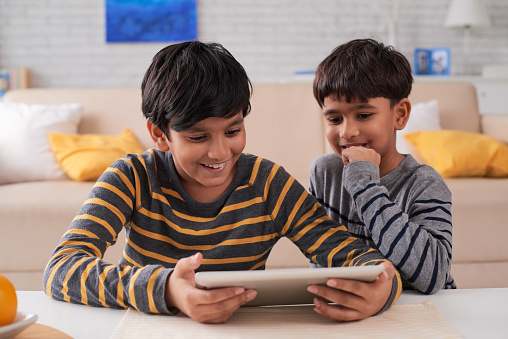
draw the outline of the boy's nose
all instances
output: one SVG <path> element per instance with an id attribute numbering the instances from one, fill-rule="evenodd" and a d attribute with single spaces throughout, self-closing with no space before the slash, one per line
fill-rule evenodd
<path id="1" fill-rule="evenodd" d="M 211 143 L 208 153 L 209 158 L 212 159 L 223 160 L 227 158 L 229 154 L 229 149 L 227 141 L 222 138 L 215 138 Z"/>
<path id="2" fill-rule="evenodd" d="M 358 135 L 359 134 L 359 130 L 357 125 L 353 122 L 349 121 L 344 121 L 341 125 L 341 129 L 340 133 L 342 138 L 349 139 Z"/>

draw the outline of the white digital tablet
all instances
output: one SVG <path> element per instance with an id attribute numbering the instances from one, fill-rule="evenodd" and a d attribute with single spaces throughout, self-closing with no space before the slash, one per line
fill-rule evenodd
<path id="1" fill-rule="evenodd" d="M 196 273 L 195 278 L 196 283 L 199 288 L 210 289 L 236 286 L 240 286 L 249 289 L 254 289 L 258 292 L 255 299 L 244 305 L 245 306 L 288 305 L 297 304 L 312 304 L 313 300 L 316 296 L 314 294 L 307 292 L 307 287 L 311 284 L 325 285 L 328 278 L 337 278 L 352 279 L 367 282 L 372 282 L 384 270 L 384 266 L 378 266 L 321 268 L 287 269 L 277 269 L 246 271 L 220 271 L 200 272 Z"/>

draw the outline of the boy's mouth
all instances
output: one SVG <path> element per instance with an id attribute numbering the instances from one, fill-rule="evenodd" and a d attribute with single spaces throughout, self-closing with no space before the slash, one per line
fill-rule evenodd
<path id="1" fill-rule="evenodd" d="M 221 162 L 223 163 L 211 164 L 202 164 L 203 166 L 215 169 L 223 168 L 226 164 L 228 162 Z"/>
<path id="2" fill-rule="evenodd" d="M 342 149 L 346 149 L 352 147 L 366 147 L 367 145 L 367 143 L 350 143 L 352 144 L 340 145 L 340 146 Z"/>

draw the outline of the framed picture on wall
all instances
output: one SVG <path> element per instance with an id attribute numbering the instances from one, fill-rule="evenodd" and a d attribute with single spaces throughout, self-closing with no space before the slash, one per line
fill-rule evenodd
<path id="1" fill-rule="evenodd" d="M 196 39 L 198 35 L 197 26 L 197 0 L 106 0 L 106 43 L 146 42 L 166 42 L 187 41 Z"/>
<path id="2" fill-rule="evenodd" d="M 446 76 L 450 75 L 450 48 L 441 48 L 425 49 L 417 48 L 414 52 L 414 75 L 425 75 Z"/>

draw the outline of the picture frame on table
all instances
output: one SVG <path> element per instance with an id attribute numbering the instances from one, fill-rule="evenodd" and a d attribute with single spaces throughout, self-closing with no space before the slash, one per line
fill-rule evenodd
<path id="1" fill-rule="evenodd" d="M 445 47 L 428 49 L 416 48 L 414 51 L 414 74 L 417 75 L 450 76 L 450 49 Z"/>

